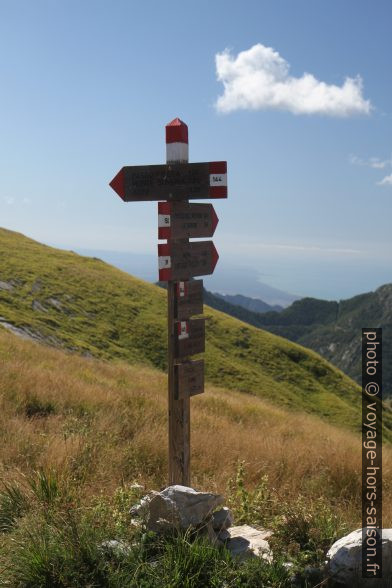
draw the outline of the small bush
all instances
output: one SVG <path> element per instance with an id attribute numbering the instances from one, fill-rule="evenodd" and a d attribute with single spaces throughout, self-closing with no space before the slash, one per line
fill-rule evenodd
<path id="1" fill-rule="evenodd" d="M 264 525 L 268 524 L 274 511 L 277 498 L 269 488 L 268 477 L 266 474 L 262 475 L 258 484 L 254 490 L 247 490 L 245 483 L 245 464 L 242 460 L 237 467 L 236 476 L 230 479 L 228 483 L 228 499 L 229 505 L 233 511 L 235 520 L 237 524 L 255 524 Z"/>

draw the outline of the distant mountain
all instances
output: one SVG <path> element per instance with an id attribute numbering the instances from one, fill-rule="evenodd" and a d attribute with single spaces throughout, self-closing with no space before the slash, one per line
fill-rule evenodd
<path id="1" fill-rule="evenodd" d="M 269 285 L 261 280 L 265 277 L 254 267 L 238 267 L 230 265 L 224 262 L 219 262 L 214 274 L 203 278 L 205 288 L 211 292 L 219 292 L 220 294 L 234 296 L 240 293 L 244 296 L 254 298 L 262 301 L 271 306 L 277 305 L 284 308 L 287 307 L 300 297 Z"/>
<path id="2" fill-rule="evenodd" d="M 383 327 L 383 382 L 385 395 L 392 396 L 392 284 L 387 284 L 372 292 L 362 294 L 340 302 L 306 298 L 296 301 L 289 307 L 279 312 L 255 313 L 249 310 L 242 312 L 235 306 L 226 306 L 224 311 L 253 325 L 312 349 L 327 359 L 359 383 L 361 379 L 361 328 L 366 327 Z M 214 299 L 209 299 L 209 304 L 214 307 Z"/>
<path id="3" fill-rule="evenodd" d="M 271 305 L 259 299 L 255 298 L 248 297 L 241 294 L 232 295 L 226 294 L 222 294 L 215 292 L 214 295 L 220 298 L 233 305 L 242 307 L 253 312 L 257 312 L 262 313 L 270 311 L 275 311 L 280 312 L 284 308 L 279 305 Z"/>
<path id="4" fill-rule="evenodd" d="M 204 277 L 204 286 L 210 291 L 219 292 L 223 295 L 235 295 L 239 292 L 244 296 L 258 299 L 273 307 L 277 306 L 285 308 L 300 297 L 271 286 L 259 280 L 259 271 L 252 267 L 236 267 L 220 261 L 213 275 Z M 158 275 L 157 259 L 155 255 L 130 252 L 125 252 L 77 248 L 75 252 L 84 256 L 96 257 L 134 276 L 150 282 L 156 282 Z M 260 309 L 260 313 L 271 309 Z"/>
<path id="5" fill-rule="evenodd" d="M 233 304 L 227 301 L 227 298 L 217 294 L 218 293 L 212 293 L 205 289 L 204 290 L 204 303 L 209 306 L 247 323 L 260 328 L 261 326 L 261 322 L 260 318 L 264 314 L 252 311 L 237 304 Z"/>

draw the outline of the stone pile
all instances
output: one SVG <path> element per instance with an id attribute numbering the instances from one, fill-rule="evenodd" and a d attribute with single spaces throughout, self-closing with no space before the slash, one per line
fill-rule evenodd
<path id="1" fill-rule="evenodd" d="M 270 530 L 245 525 L 235 526 L 231 511 L 223 505 L 224 500 L 222 496 L 214 493 L 198 492 L 192 488 L 179 485 L 172 485 L 159 492 L 153 491 L 142 498 L 137 505 L 133 506 L 130 510 L 134 523 L 138 524 L 142 521 L 146 528 L 159 534 L 182 530 L 207 537 L 214 546 L 224 545 L 235 557 L 242 559 L 250 557 L 260 557 L 271 563 L 274 558 L 268 541 L 272 534 Z M 327 553 L 325 567 L 318 568 L 306 567 L 302 573 L 293 573 L 291 580 L 293 588 L 302 586 L 304 576 L 310 585 L 324 585 L 324 582 L 329 581 L 328 585 L 341 587 L 392 588 L 392 529 L 382 529 L 382 549 L 383 579 L 361 579 L 362 545 L 362 529 L 358 529 L 335 542 Z M 130 548 L 120 541 L 107 541 L 102 547 L 124 553 Z M 293 563 L 285 563 L 286 569 L 292 569 Z"/>
<path id="2" fill-rule="evenodd" d="M 222 507 L 224 500 L 221 495 L 197 491 L 189 487 L 174 485 L 166 488 L 160 492 L 153 491 L 141 499 L 139 503 L 131 508 L 130 515 L 143 519 L 148 530 L 162 534 L 176 530 L 189 530 L 208 537 L 213 545 L 224 545 L 234 555 L 242 559 L 249 557 L 261 557 L 272 562 L 272 553 L 267 540 L 272 533 L 267 530 L 254 528 L 248 525 L 233 526 L 234 521 L 231 511 L 226 507 Z"/>

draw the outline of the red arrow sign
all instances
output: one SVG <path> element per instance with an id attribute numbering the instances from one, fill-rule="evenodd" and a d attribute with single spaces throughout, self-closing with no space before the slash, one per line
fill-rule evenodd
<path id="1" fill-rule="evenodd" d="M 118 195 L 125 201 L 147 201 L 196 199 L 227 198 L 227 164 L 224 160 L 219 162 L 193 163 L 185 163 L 143 166 L 127 166 L 122 168 L 109 184 Z"/>
<path id="2" fill-rule="evenodd" d="M 186 202 L 158 202 L 158 239 L 176 239 L 189 238 L 212 237 L 218 223 L 218 218 L 212 204 L 196 203 L 190 204 Z"/>
<path id="3" fill-rule="evenodd" d="M 183 243 L 174 241 L 167 244 L 158 244 L 159 268 L 159 281 L 182 280 L 186 280 L 191 277 L 212 274 L 214 270 L 219 257 L 216 249 L 212 241 L 203 241 Z"/>

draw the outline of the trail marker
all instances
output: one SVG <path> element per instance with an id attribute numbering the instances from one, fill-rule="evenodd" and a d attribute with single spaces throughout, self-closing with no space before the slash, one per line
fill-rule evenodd
<path id="1" fill-rule="evenodd" d="M 197 163 L 188 163 L 188 126 L 177 117 L 166 126 L 166 165 L 126 166 L 119 171 L 110 183 L 111 188 L 126 202 L 139 201 L 167 201 L 158 203 L 158 239 L 166 239 L 167 243 L 158 245 L 159 267 L 159 280 L 167 281 L 168 317 L 168 388 L 169 484 L 190 485 L 190 397 L 204 392 L 204 360 L 189 360 L 190 355 L 205 352 L 205 321 L 204 317 L 190 318 L 203 313 L 203 281 L 188 278 L 213 273 L 218 259 L 218 254 L 212 241 L 189 242 L 189 238 L 207 238 L 213 236 L 219 219 L 210 203 L 189 203 L 188 199 L 227 198 L 227 165 L 225 161 Z"/>
<path id="2" fill-rule="evenodd" d="M 175 358 L 178 359 L 205 352 L 205 318 L 197 318 L 184 321 L 177 322 L 177 339 L 175 347 Z"/>
<path id="3" fill-rule="evenodd" d="M 214 270 L 219 257 L 215 247 L 212 241 L 200 241 L 192 242 L 170 241 L 166 244 L 158 244 L 159 268 L 159 281 L 184 280 L 196 276 L 212 274 Z"/>
<path id="4" fill-rule="evenodd" d="M 203 312 L 203 280 L 193 280 L 191 281 L 182 281 L 176 282 L 175 313 L 177 320 L 184 320 L 196 315 L 201 315 Z"/>
<path id="5" fill-rule="evenodd" d="M 226 162 L 206 162 L 204 163 L 187 163 L 164 165 L 134 166 L 127 166 L 122 168 L 109 184 L 125 202 L 138 201 L 201 199 L 227 198 L 227 175 Z"/>
<path id="6" fill-rule="evenodd" d="M 204 360 L 193 360 L 191 361 L 185 361 L 175 366 L 176 375 L 178 390 L 177 388 L 178 399 L 182 399 L 187 397 L 197 395 L 204 392 Z"/>
<path id="7" fill-rule="evenodd" d="M 179 202 L 158 202 L 158 239 L 178 239 L 189 238 L 212 237 L 218 223 L 218 218 L 212 204 Z"/>

